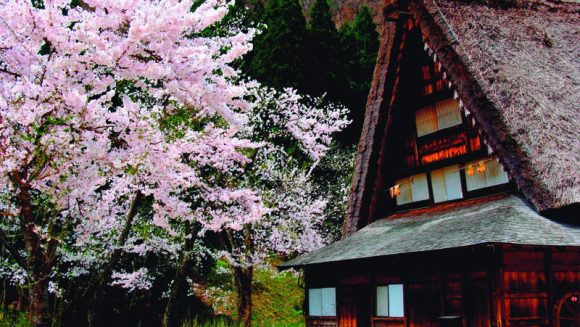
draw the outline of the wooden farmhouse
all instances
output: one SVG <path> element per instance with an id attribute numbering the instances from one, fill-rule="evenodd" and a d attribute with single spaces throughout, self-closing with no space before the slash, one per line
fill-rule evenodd
<path id="1" fill-rule="evenodd" d="M 578 2 L 527 1 L 519 2 L 451 0 L 386 1 L 381 44 L 357 156 L 343 239 L 322 249 L 287 262 L 281 268 L 300 268 L 304 270 L 306 298 L 307 326 L 554 326 L 561 327 L 580 326 L 580 13 Z"/>

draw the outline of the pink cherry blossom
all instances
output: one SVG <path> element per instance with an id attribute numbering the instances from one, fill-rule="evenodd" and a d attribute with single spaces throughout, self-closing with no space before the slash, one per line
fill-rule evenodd
<path id="1" fill-rule="evenodd" d="M 242 100 L 247 88 L 243 84 L 231 82 L 236 73 L 228 64 L 251 48 L 248 44 L 254 32 L 234 34 L 230 37 L 191 37 L 222 18 L 226 11 L 226 1 L 209 0 L 192 12 L 190 2 L 177 0 L 157 1 L 141 0 L 121 1 L 85 0 L 87 6 L 71 8 L 68 1 L 45 1 L 44 9 L 33 8 L 29 0 L 3 1 L 0 16 L 0 84 L 0 146 L 4 160 L 0 165 L 0 183 L 9 185 L 9 176 L 16 170 L 26 170 L 26 182 L 41 191 L 53 196 L 59 208 L 91 220 L 111 223 L 126 212 L 128 205 L 118 200 L 138 192 L 156 197 L 155 224 L 168 228 L 170 219 L 195 219 L 196 211 L 183 201 L 179 193 L 195 187 L 207 190 L 207 197 L 216 195 L 211 185 L 199 178 L 198 168 L 209 167 L 225 172 L 238 169 L 249 160 L 239 150 L 259 146 L 236 137 L 236 131 L 246 120 L 244 112 L 251 105 Z M 219 115 L 226 121 L 226 126 L 207 125 L 203 130 L 185 130 L 183 137 L 172 138 L 160 127 L 160 119 L 183 107 L 196 109 L 198 113 L 191 121 Z M 112 106 L 118 81 L 124 81 L 134 86 L 132 92 L 116 95 L 122 99 L 121 106 Z M 254 193 L 250 190 L 219 188 L 220 195 L 232 192 L 239 200 Z M 39 167 L 29 167 L 39 154 L 50 160 Z M 252 209 L 239 216 L 261 215 L 261 211 Z M 220 50 L 231 46 L 231 51 L 223 55 Z M 49 45 L 48 54 L 38 51 Z M 106 186 L 107 191 L 96 191 Z"/>
<path id="2" fill-rule="evenodd" d="M 254 238 L 253 246 L 234 247 L 227 255 L 235 265 L 254 265 L 271 253 L 306 252 L 321 246 L 326 242 L 317 229 L 324 216 L 325 202 L 322 195 L 313 193 L 309 178 L 311 172 L 330 146 L 333 135 L 347 125 L 344 108 L 321 104 L 322 100 L 299 96 L 295 90 L 274 91 L 260 86 L 256 81 L 244 81 L 231 63 L 252 49 L 253 29 L 246 32 L 233 29 L 221 37 L 202 32 L 226 15 L 228 2 L 224 0 L 208 0 L 192 11 L 192 1 L 168 0 L 83 0 L 81 6 L 71 7 L 70 0 L 43 0 L 44 8 L 35 8 L 30 0 L 0 0 L 0 194 L 11 194 L 29 201 L 16 203 L 0 196 L 0 208 L 7 211 L 10 226 L 26 226 L 24 242 L 37 241 L 41 246 L 26 245 L 26 256 L 43 255 L 52 239 L 46 223 L 25 220 L 26 206 L 32 207 L 29 191 L 49 200 L 54 213 L 49 224 L 72 222 L 75 228 L 67 240 L 69 247 L 62 249 L 58 258 L 68 268 L 67 275 L 76 278 L 101 269 L 117 249 L 138 257 L 154 251 L 176 258 L 180 253 L 182 241 L 199 235 L 184 235 L 182 226 L 192 222 L 201 225 L 201 233 L 228 233 L 238 236 L 250 228 Z M 48 289 L 58 290 L 58 284 L 48 284 L 53 263 L 46 267 L 11 267 L 0 272 L 20 283 L 27 279 L 40 285 L 31 289 L 33 299 L 42 299 Z M 296 141 L 309 163 L 299 163 L 268 135 L 259 134 L 260 118 L 254 113 L 268 107 L 267 115 L 285 137 Z M 150 288 L 155 276 L 143 268 L 131 272 L 115 271 L 112 283 L 132 291 Z M 127 223 L 146 225 L 158 234 L 146 235 L 129 234 L 123 242 L 117 242 Z M 151 213 L 136 216 L 134 221 L 126 219 L 137 201 L 150 203 Z"/>

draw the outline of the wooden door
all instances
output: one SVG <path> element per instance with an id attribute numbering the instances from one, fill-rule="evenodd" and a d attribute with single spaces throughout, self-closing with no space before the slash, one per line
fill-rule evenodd
<path id="1" fill-rule="evenodd" d="M 489 327 L 491 323 L 489 306 L 490 308 L 490 292 L 489 287 L 485 280 L 471 280 L 465 285 L 464 296 L 464 308 L 467 322 L 467 326 L 474 327 Z"/>
<path id="2" fill-rule="evenodd" d="M 339 323 L 339 327 L 367 327 L 371 325 L 370 319 L 371 313 L 371 294 L 369 286 L 348 286 L 346 287 L 340 287 L 338 291 Z"/>
<path id="3" fill-rule="evenodd" d="M 408 314 L 409 326 L 414 327 L 439 327 L 438 318 L 442 316 L 441 295 L 440 285 L 436 282 L 427 282 L 423 283 L 409 284 L 407 288 L 406 301 L 406 313 Z"/>

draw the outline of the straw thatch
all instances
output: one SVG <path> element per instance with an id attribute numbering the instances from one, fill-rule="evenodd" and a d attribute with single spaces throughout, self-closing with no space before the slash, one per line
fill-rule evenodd
<path id="1" fill-rule="evenodd" d="M 492 104 L 487 110 L 497 111 L 496 118 L 502 121 L 490 120 L 491 114 L 480 113 L 481 123 L 505 128 L 506 138 L 514 141 L 521 155 L 512 166 L 514 175 L 525 175 L 515 180 L 522 189 L 530 187 L 523 191 L 538 210 L 561 207 L 573 203 L 580 202 L 580 135 L 579 131 L 580 115 L 580 5 L 575 3 L 529 2 L 514 4 L 509 8 L 501 8 L 496 4 L 476 4 L 464 2 L 426 0 L 425 7 L 432 17 L 443 16 L 433 21 L 441 23 L 442 32 L 455 34 L 456 39 L 452 46 L 472 72 L 476 80 Z"/>
<path id="2" fill-rule="evenodd" d="M 391 14 L 396 11 L 408 13 L 420 27 L 426 42 L 442 65 L 468 110 L 474 117 L 491 148 L 498 156 L 522 193 L 539 212 L 567 207 L 580 202 L 580 135 L 578 126 L 580 122 L 580 4 L 572 2 L 494 0 L 490 1 L 416 0 L 400 7 L 391 5 L 385 11 Z M 379 141 L 384 133 L 381 129 L 389 119 L 384 117 L 388 111 L 388 97 L 378 100 L 371 98 L 378 93 L 389 95 L 389 78 L 395 68 L 379 69 L 383 60 L 379 57 L 367 110 L 366 120 L 359 148 L 359 153 L 347 219 L 344 229 L 346 236 L 364 226 L 372 217 L 372 207 L 373 181 L 379 177 L 376 152 L 380 151 Z M 398 48 L 398 44 L 383 39 L 380 56 L 391 52 L 388 47 Z"/>

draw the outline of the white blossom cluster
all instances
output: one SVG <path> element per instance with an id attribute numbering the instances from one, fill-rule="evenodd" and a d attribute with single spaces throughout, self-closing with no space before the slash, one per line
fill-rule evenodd
<path id="1" fill-rule="evenodd" d="M 27 278 L 27 274 L 25 270 L 20 267 L 16 264 L 12 263 L 6 258 L 0 258 L 0 278 L 8 281 L 12 285 L 19 285 L 21 286 L 26 284 Z"/>
<path id="2" fill-rule="evenodd" d="M 110 284 L 114 286 L 117 285 L 128 290 L 130 292 L 149 289 L 152 285 L 152 277 L 148 273 L 148 268 L 141 268 L 138 270 L 130 273 L 124 272 L 113 272 L 112 276 L 113 282 Z"/>

